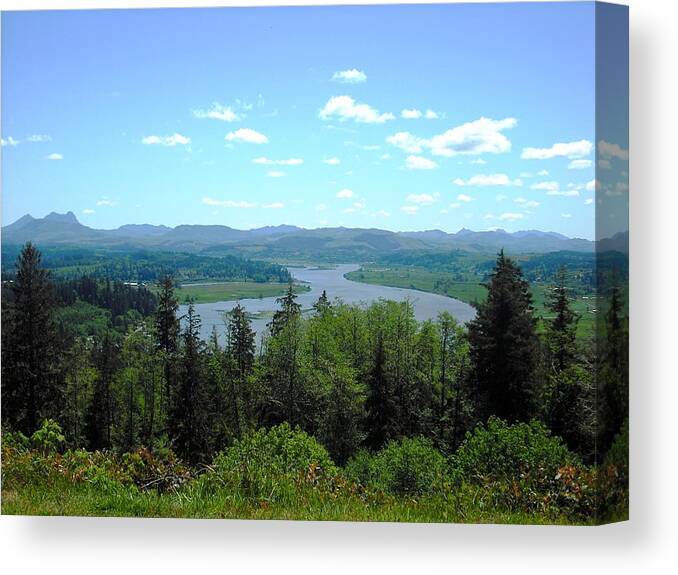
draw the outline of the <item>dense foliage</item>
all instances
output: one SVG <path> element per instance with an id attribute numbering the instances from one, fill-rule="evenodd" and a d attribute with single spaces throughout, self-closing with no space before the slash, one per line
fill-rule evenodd
<path id="1" fill-rule="evenodd" d="M 628 331 L 621 290 L 612 288 L 601 332 L 604 347 L 600 355 L 578 342 L 563 269 L 548 304 L 553 314 L 544 333 L 538 333 L 528 284 L 516 262 L 500 252 L 488 282 L 488 297 L 467 329 L 445 313 L 433 321 L 417 322 L 411 302 L 377 301 L 368 306 L 348 305 L 322 294 L 310 314 L 302 313 L 292 286 L 281 299 L 259 350 L 246 314 L 240 305 L 225 316 L 226 344 L 222 348 L 216 335 L 207 342 L 199 338 L 200 319 L 192 305 L 180 324 L 173 279 L 164 276 L 158 284 L 153 307 L 133 308 L 138 317 L 126 326 L 112 321 L 104 284 L 97 283 L 91 301 L 83 301 L 76 286 L 92 286 L 87 277 L 75 283 L 75 304 L 102 312 L 109 322 L 92 329 L 90 318 L 72 313 L 71 320 L 84 322 L 88 329 L 71 328 L 69 337 L 58 337 L 59 304 L 54 284 L 40 262 L 40 254 L 29 243 L 17 262 L 16 281 L 3 289 L 2 405 L 11 465 L 3 465 L 3 477 L 20 487 L 24 464 L 32 465 L 56 484 L 103 470 L 105 485 L 141 490 L 146 484 L 192 490 L 201 501 L 230 492 L 236 506 L 267 505 L 293 507 L 303 494 L 321 507 L 341 497 L 349 507 L 357 501 L 386 501 L 385 497 L 420 497 L 447 507 L 452 496 L 461 510 L 465 496 L 510 513 L 539 513 L 553 521 L 564 514 L 578 521 L 590 514 L 610 515 L 625 500 L 628 466 L 624 467 L 624 436 L 628 405 L 626 350 Z M 63 474 L 79 461 L 88 471 Z M 610 496 L 596 501 L 597 484 Z M 598 401 L 591 380 L 592 371 L 598 384 Z M 164 470 L 155 478 L 149 468 Z"/>

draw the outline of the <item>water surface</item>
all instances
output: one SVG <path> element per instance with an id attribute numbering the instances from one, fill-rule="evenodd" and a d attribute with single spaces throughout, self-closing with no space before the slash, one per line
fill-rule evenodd
<path id="1" fill-rule="evenodd" d="M 349 304 L 362 304 L 367 305 L 381 298 L 399 301 L 408 299 L 412 302 L 416 319 L 420 321 L 436 318 L 440 312 L 447 311 L 462 324 L 476 317 L 473 307 L 461 301 L 441 295 L 428 293 L 410 289 L 380 286 L 356 282 L 346 279 L 343 274 L 360 269 L 357 264 L 342 264 L 333 269 L 299 268 L 288 268 L 295 280 L 308 283 L 311 290 L 298 295 L 297 302 L 301 305 L 303 310 L 309 309 L 325 289 L 330 300 L 338 298 Z M 215 325 L 220 339 L 223 343 L 224 322 L 222 314 L 231 310 L 237 305 L 237 301 L 195 304 L 196 311 L 200 316 L 202 321 L 201 336 L 208 340 Z M 239 301 L 249 314 L 261 314 L 266 317 L 252 319 L 252 326 L 259 340 L 271 319 L 271 315 L 277 308 L 275 296 L 258 299 L 244 299 Z M 185 314 L 187 306 L 181 305 L 180 314 Z"/>

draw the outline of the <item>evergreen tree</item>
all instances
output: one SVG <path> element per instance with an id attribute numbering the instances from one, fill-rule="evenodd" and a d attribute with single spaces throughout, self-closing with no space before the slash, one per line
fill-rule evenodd
<path id="1" fill-rule="evenodd" d="M 106 331 L 102 341 L 93 349 L 93 363 L 97 371 L 92 398 L 87 419 L 87 432 L 88 442 L 91 449 L 104 449 L 113 447 L 112 429 L 116 417 L 113 390 L 114 379 L 119 368 L 119 350 L 112 331 Z"/>
<path id="2" fill-rule="evenodd" d="M 14 302 L 4 310 L 2 349 L 2 421 L 29 435 L 36 430 L 42 419 L 58 415 L 62 398 L 61 379 L 59 372 L 59 353 L 57 333 L 53 317 L 55 302 L 53 288 L 48 271 L 41 267 L 41 254 L 30 241 L 22 248 L 16 263 L 16 275 L 11 288 Z"/>
<path id="3" fill-rule="evenodd" d="M 326 290 L 323 290 L 322 294 L 318 299 L 313 305 L 313 307 L 317 314 L 323 315 L 331 310 L 332 306 L 327 295 Z"/>
<path id="4" fill-rule="evenodd" d="M 173 403 L 169 426 L 173 441 L 180 456 L 193 465 L 203 460 L 208 454 L 208 430 L 206 398 L 204 386 L 204 372 L 202 363 L 203 343 L 199 336 L 201 322 L 199 316 L 195 312 L 194 305 L 191 301 L 188 308 L 185 327 L 182 337 L 182 343 L 179 381 Z"/>
<path id="5" fill-rule="evenodd" d="M 623 301 L 621 288 L 615 281 L 610 290 L 608 309 L 602 329 L 598 336 L 600 353 L 600 364 L 598 370 L 598 385 L 600 396 L 600 418 L 599 448 L 602 454 L 609 446 L 614 437 L 621 429 L 628 416 L 629 404 L 628 394 L 629 384 L 629 364 L 628 321 L 623 314 Z"/>
<path id="6" fill-rule="evenodd" d="M 547 308 L 555 317 L 546 321 L 547 331 L 547 341 L 553 369 L 557 372 L 561 372 L 573 364 L 576 356 L 576 334 L 579 315 L 572 310 L 570 304 L 569 291 L 566 285 L 567 274 L 565 269 L 562 265 L 556 276 L 556 284 L 552 289 L 547 298 Z"/>
<path id="7" fill-rule="evenodd" d="M 254 410 L 254 400 L 251 388 L 250 379 L 253 373 L 255 357 L 255 334 L 248 319 L 244 308 L 238 303 L 230 314 L 228 324 L 228 355 L 233 367 L 231 371 L 231 407 L 233 414 L 235 436 L 239 437 L 252 422 Z"/>
<path id="8" fill-rule="evenodd" d="M 174 293 L 173 280 L 171 276 L 164 276 L 158 282 L 159 293 L 155 319 L 157 338 L 157 348 L 162 354 L 164 366 L 164 395 L 165 411 L 168 412 L 172 401 L 172 395 L 174 384 L 174 366 L 178 346 L 179 330 L 179 321 L 177 314 L 179 305 Z"/>
<path id="9" fill-rule="evenodd" d="M 535 372 L 537 362 L 538 342 L 535 330 L 536 322 L 533 312 L 532 299 L 528 283 L 523 277 L 520 269 L 502 250 L 498 256 L 495 268 L 490 279 L 486 301 L 478 305 L 476 318 L 469 323 L 469 339 L 474 368 L 474 377 L 482 399 L 484 416 L 494 415 L 509 421 L 527 421 L 537 413 L 538 403 L 538 392 Z"/>

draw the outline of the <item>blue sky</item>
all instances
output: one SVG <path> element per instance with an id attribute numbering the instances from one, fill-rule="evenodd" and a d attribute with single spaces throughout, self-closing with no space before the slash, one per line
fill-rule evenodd
<path id="1" fill-rule="evenodd" d="M 595 144 L 593 3 L 549 4 L 390 6 L 51 12 L 4 13 L 2 20 L 2 118 L 3 224 L 29 213 L 38 218 L 49 212 L 71 210 L 87 225 L 108 229 L 125 223 L 180 224 L 222 224 L 240 228 L 274 225 L 374 227 L 394 230 L 543 229 L 591 239 L 594 234 L 593 192 Z"/>

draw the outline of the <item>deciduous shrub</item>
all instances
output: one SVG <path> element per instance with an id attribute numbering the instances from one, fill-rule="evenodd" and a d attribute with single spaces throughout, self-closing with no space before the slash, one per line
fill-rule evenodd
<path id="1" fill-rule="evenodd" d="M 35 431 L 31 437 L 31 446 L 40 451 L 45 455 L 58 452 L 65 443 L 65 438 L 61 426 L 55 421 L 51 419 L 45 419 L 38 430 Z"/>
<path id="2" fill-rule="evenodd" d="M 441 492 L 448 478 L 448 462 L 444 455 L 435 449 L 429 439 L 419 438 L 406 439 L 392 441 L 382 450 L 374 455 L 364 450 L 360 452 L 349 461 L 345 470 L 348 478 L 365 486 L 396 495 L 420 495 Z"/>
<path id="3" fill-rule="evenodd" d="M 313 438 L 297 427 L 293 429 L 285 423 L 269 429 L 261 429 L 249 433 L 218 455 L 214 460 L 210 470 L 200 478 L 199 487 L 204 490 L 226 489 L 236 492 L 249 499 L 268 501 L 293 498 L 299 487 L 327 484 L 337 477 L 338 470 L 324 447 Z"/>

